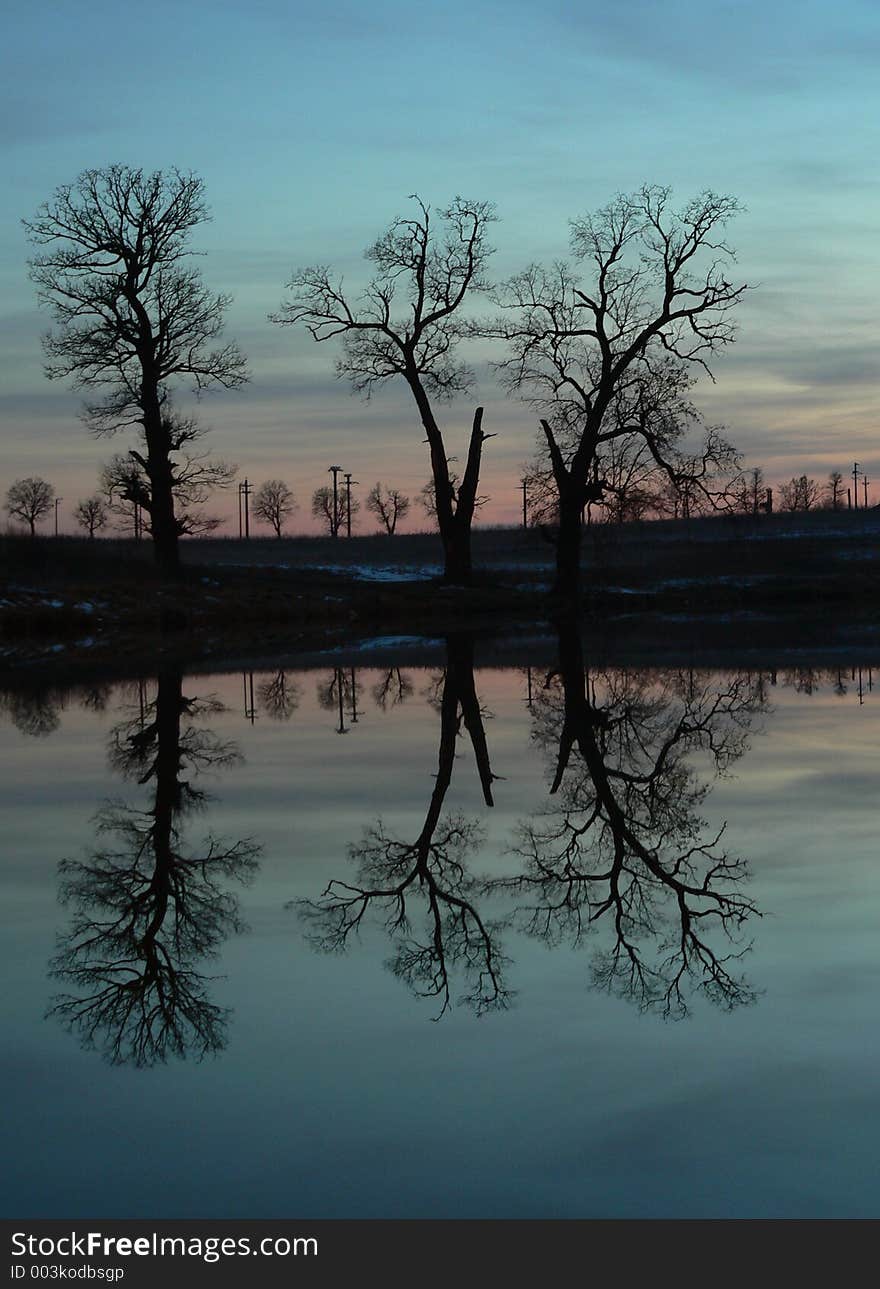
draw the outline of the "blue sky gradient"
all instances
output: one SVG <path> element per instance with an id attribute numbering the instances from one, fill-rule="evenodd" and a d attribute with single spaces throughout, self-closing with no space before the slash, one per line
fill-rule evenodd
<path id="1" fill-rule="evenodd" d="M 80 396 L 67 385 L 44 380 L 39 337 L 47 325 L 26 275 L 27 242 L 19 221 L 86 167 L 120 162 L 150 169 L 177 166 L 203 176 L 214 220 L 194 236 L 207 284 L 234 297 L 226 331 L 249 354 L 252 380 L 242 391 L 205 396 L 199 415 L 215 429 L 211 445 L 256 480 L 280 473 L 304 503 L 293 527 L 305 528 L 308 497 L 337 460 L 366 485 L 380 477 L 414 493 L 428 475 L 426 453 L 406 390 L 385 386 L 366 405 L 334 378 L 334 348 L 267 322 L 294 267 L 331 262 L 353 288 L 367 280 L 362 251 L 415 192 L 439 207 L 457 193 L 497 203 L 493 273 L 501 279 L 528 263 L 566 255 L 569 220 L 647 182 L 670 184 L 678 201 L 706 188 L 735 194 L 746 209 L 728 230 L 741 278 L 756 286 L 738 311 L 739 337 L 697 392 L 698 405 L 774 483 L 802 471 L 819 476 L 862 460 L 880 492 L 880 447 L 877 442 L 880 180 L 880 6 L 868 2 L 634 0 L 615 6 L 570 0 L 449 3 L 418 8 L 392 0 L 324 4 L 159 2 L 149 4 L 13 2 L 7 5 L 0 133 L 5 181 L 0 194 L 0 491 L 22 474 L 42 473 L 73 503 L 93 490 L 99 463 L 126 441 L 95 442 L 77 420 Z M 475 401 L 486 404 L 486 426 L 500 435 L 487 445 L 483 481 L 493 500 L 485 520 L 516 519 L 518 465 L 532 453 L 535 416 L 500 392 L 480 353 L 478 390 L 442 411 L 452 451 L 463 450 Z M 234 496 L 213 509 L 232 515 Z"/>

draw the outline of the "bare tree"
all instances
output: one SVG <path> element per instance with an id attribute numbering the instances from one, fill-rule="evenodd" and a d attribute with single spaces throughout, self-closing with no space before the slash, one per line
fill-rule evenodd
<path id="1" fill-rule="evenodd" d="M 235 344 L 212 348 L 221 331 L 229 296 L 211 294 L 198 271 L 186 264 L 190 231 L 208 219 L 203 180 L 175 169 L 151 174 L 122 164 L 82 172 L 73 184 L 62 185 L 25 226 L 35 246 L 47 248 L 30 261 L 31 276 L 59 328 L 44 339 L 49 379 L 72 377 L 78 388 L 107 391 L 101 399 L 86 404 L 83 417 L 96 435 L 111 435 L 128 426 L 140 426 L 144 450 L 132 453 L 149 480 L 150 529 L 158 562 L 164 574 L 173 576 L 179 568 L 178 538 L 181 533 L 175 512 L 175 454 L 181 450 L 178 418 L 168 413 L 169 392 L 176 381 L 189 379 L 197 391 L 217 384 L 230 389 L 246 381 L 245 360 Z"/>
<path id="2" fill-rule="evenodd" d="M 840 471 L 834 470 L 829 473 L 828 480 L 825 489 L 827 495 L 830 508 L 836 511 L 840 508 L 840 502 L 843 491 L 843 477 Z"/>
<path id="3" fill-rule="evenodd" d="M 382 482 L 377 482 L 366 497 L 366 507 L 383 525 L 388 535 L 394 535 L 398 522 L 405 519 L 410 509 L 410 499 L 395 488 L 383 487 Z"/>
<path id="4" fill-rule="evenodd" d="M 226 841 L 210 833 L 196 846 L 186 844 L 181 821 L 207 804 L 207 793 L 196 784 L 198 774 L 233 765 L 240 759 L 239 751 L 199 723 L 202 716 L 224 710 L 215 700 L 186 698 L 178 671 L 160 672 L 154 701 L 111 731 L 110 758 L 113 768 L 142 785 L 152 785 L 144 810 L 112 802 L 96 815 L 99 845 L 82 859 L 65 859 L 60 866 L 60 899 L 72 912 L 69 929 L 59 938 L 51 975 L 72 991 L 54 997 L 50 1011 L 89 1048 L 100 1049 L 108 1061 L 144 1067 L 192 1054 L 199 1059 L 223 1049 L 229 1011 L 210 999 L 211 976 L 200 970 L 201 960 L 216 956 L 225 937 L 245 930 L 232 884 L 249 882 L 256 871 L 260 847 L 250 838 Z"/>
<path id="5" fill-rule="evenodd" d="M 192 417 L 183 417 L 167 406 L 163 416 L 163 427 L 166 441 L 174 455 L 169 464 L 169 475 L 174 514 L 172 523 L 176 541 L 178 537 L 204 535 L 213 531 L 223 522 L 220 518 L 204 514 L 201 509 L 214 491 L 229 488 L 238 468 L 222 459 L 213 459 L 206 453 L 196 451 L 191 447 L 207 433 Z M 155 537 L 155 515 L 157 510 L 152 479 L 148 469 L 148 457 L 143 451 L 132 449 L 126 454 L 115 454 L 102 469 L 100 478 L 108 509 L 122 519 L 124 527 L 130 527 L 135 506 L 141 510 L 144 530 Z"/>
<path id="6" fill-rule="evenodd" d="M 813 479 L 802 475 L 781 485 L 780 492 L 783 508 L 791 512 L 800 511 L 808 511 L 816 507 L 821 493 L 820 485 Z"/>
<path id="7" fill-rule="evenodd" d="M 763 469 L 758 466 L 742 473 L 734 482 L 732 486 L 732 502 L 733 508 L 741 513 L 757 515 L 766 508 L 767 487 Z"/>
<path id="8" fill-rule="evenodd" d="M 396 837 L 380 819 L 366 828 L 360 842 L 349 847 L 349 858 L 357 867 L 351 880 L 330 879 L 319 900 L 298 902 L 312 945 L 325 951 L 343 951 L 371 911 L 378 913 L 395 947 L 389 968 L 418 995 L 439 1000 L 438 1020 L 450 1007 L 453 972 L 459 972 L 466 988 L 460 1000 L 478 1013 L 506 1007 L 509 996 L 502 979 L 507 962 L 497 941 L 498 924 L 486 920 L 474 901 L 480 885 L 468 870 L 468 856 L 484 837 L 480 822 L 457 813 L 444 814 L 444 803 L 452 780 L 457 741 L 463 729 L 469 734 L 486 807 L 493 806 L 492 773 L 481 705 L 475 688 L 472 639 L 460 635 L 447 640 L 447 666 L 437 683 L 436 698 L 441 724 L 437 771 L 422 827 L 412 841 Z"/>
<path id="9" fill-rule="evenodd" d="M 641 438 L 611 440 L 602 470 L 604 489 L 599 505 L 605 519 L 616 524 L 638 521 L 661 507 L 660 493 L 662 485 L 655 463 L 647 446 Z"/>
<path id="10" fill-rule="evenodd" d="M 296 508 L 294 494 L 284 481 L 277 479 L 270 479 L 261 484 L 254 496 L 253 512 L 256 517 L 261 519 L 272 527 L 279 540 L 285 524 Z"/>
<path id="11" fill-rule="evenodd" d="M 734 338 L 729 313 L 747 288 L 729 283 L 724 263 L 734 257 L 719 231 L 739 208 L 734 198 L 706 192 L 689 201 L 678 214 L 669 209 L 669 189 L 647 185 L 633 194 L 617 196 L 607 207 L 572 223 L 572 251 L 575 259 L 590 265 L 592 282 L 584 286 L 569 266 L 559 262 L 551 270 L 533 265 L 507 283 L 499 295 L 503 315 L 474 329 L 480 334 L 504 338 L 511 344 L 508 357 L 499 365 L 507 384 L 544 413 L 541 424 L 560 501 L 555 592 L 571 597 L 579 587 L 581 523 L 586 504 L 602 498 L 601 464 L 607 445 L 617 438 L 641 437 L 660 470 L 692 492 L 708 488 L 709 479 L 728 468 L 734 452 L 716 428 L 707 430 L 702 448 L 691 456 L 679 451 L 690 429 L 702 428 L 686 397 L 691 382 L 688 372 L 696 366 L 707 371 L 710 357 Z"/>
<path id="12" fill-rule="evenodd" d="M 40 477 L 28 477 L 14 482 L 8 489 L 6 495 L 5 508 L 11 517 L 28 524 L 31 537 L 36 536 L 36 525 L 54 506 L 55 488 Z"/>
<path id="13" fill-rule="evenodd" d="M 761 685 L 748 675 L 709 677 L 691 671 L 641 675 L 636 672 L 587 672 L 576 625 L 570 621 L 559 628 L 559 667 L 537 692 L 533 712 L 535 742 L 549 754 L 552 802 L 521 824 L 517 852 L 524 862 L 521 873 L 488 882 L 488 889 L 516 891 L 523 898 L 513 920 L 529 933 L 553 945 L 568 940 L 576 946 L 607 923 L 610 943 L 593 958 L 593 983 L 667 1016 L 685 1016 L 692 991 L 727 1009 L 752 1002 L 757 994 L 737 968 L 749 945 L 742 937 L 750 919 L 760 913 L 752 898 L 738 890 L 749 874 L 744 859 L 723 849 L 724 826 L 712 830 L 699 812 L 710 788 L 700 763 L 706 757 L 712 774 L 724 775 L 746 750 L 750 732 L 765 706 Z"/>
<path id="14" fill-rule="evenodd" d="M 433 405 L 470 389 L 474 375 L 454 354 L 465 329 L 460 311 L 469 293 L 488 289 L 484 271 L 491 252 L 485 241 L 487 227 L 495 218 L 493 207 L 487 202 L 470 202 L 457 196 L 448 208 L 439 212 L 442 227 L 435 232 L 430 209 L 416 196 L 417 213 L 409 219 L 396 218 L 365 254 L 376 267 L 376 274 L 359 303 L 350 302 L 326 265 L 297 270 L 288 285 L 293 297 L 272 320 L 283 325 L 303 323 L 318 343 L 341 335 L 344 352 L 337 365 L 338 375 L 349 378 L 355 390 L 369 397 L 375 385 L 398 376 L 404 379 L 413 395 L 428 442 L 436 496 L 438 526 L 444 551 L 446 581 L 467 582 L 471 575 L 471 532 L 483 445 L 482 407 L 475 412 L 464 473 L 457 489 L 450 475 L 447 450 Z"/>
<path id="15" fill-rule="evenodd" d="M 147 506 L 149 499 L 149 482 L 140 466 L 128 453 L 116 453 L 100 468 L 99 483 L 105 500 L 108 513 L 116 518 L 118 531 L 139 537 L 141 530 L 148 533 L 150 528 Z"/>
<path id="16" fill-rule="evenodd" d="M 286 670 L 280 669 L 259 683 L 257 692 L 260 705 L 269 717 L 274 720 L 284 722 L 288 721 L 297 709 L 301 698 L 301 688 L 296 681 L 288 677 Z"/>
<path id="17" fill-rule="evenodd" d="M 321 521 L 329 536 L 337 538 L 347 522 L 347 506 L 344 491 L 340 490 L 334 500 L 334 492 L 332 487 L 325 485 L 314 491 L 312 499 L 312 515 Z M 351 514 L 353 519 L 361 507 L 358 499 L 351 499 Z"/>
<path id="18" fill-rule="evenodd" d="M 411 697 L 413 690 L 413 684 L 408 674 L 403 672 L 398 668 L 389 668 L 380 678 L 373 687 L 371 692 L 375 703 L 383 712 L 404 703 Z"/>
<path id="19" fill-rule="evenodd" d="M 77 523 L 87 531 L 90 539 L 94 539 L 95 533 L 106 526 L 108 522 L 108 512 L 104 501 L 98 496 L 93 496 L 79 502 L 74 512 Z"/>

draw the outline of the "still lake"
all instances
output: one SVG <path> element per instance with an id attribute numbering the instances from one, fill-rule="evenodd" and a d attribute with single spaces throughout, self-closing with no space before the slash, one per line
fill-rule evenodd
<path id="1" fill-rule="evenodd" d="M 877 844 L 880 702 L 869 667 L 808 667 L 802 659 L 771 671 L 590 668 L 576 640 L 561 640 L 558 663 L 527 668 L 474 667 L 471 642 L 456 639 L 432 666 L 340 666 L 188 676 L 170 669 L 135 683 L 9 689 L 0 698 L 3 923 L 2 1212 L 9 1217 L 879 1217 L 880 871 Z"/>

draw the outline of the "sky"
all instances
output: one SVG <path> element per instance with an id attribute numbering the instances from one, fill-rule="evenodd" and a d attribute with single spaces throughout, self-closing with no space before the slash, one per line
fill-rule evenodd
<path id="1" fill-rule="evenodd" d="M 207 284 L 232 296 L 225 333 L 249 355 L 251 381 L 239 391 L 204 395 L 197 410 L 217 454 L 239 463 L 241 478 L 285 478 L 301 504 L 292 531 L 309 530 L 308 499 L 338 463 L 366 488 L 379 478 L 414 496 L 428 475 L 427 452 L 407 389 L 385 384 L 366 403 L 334 376 L 335 347 L 270 323 L 294 268 L 316 263 L 332 264 L 354 291 L 369 279 L 363 251 L 415 193 L 436 208 L 457 194 L 497 204 L 492 275 L 500 281 L 532 262 L 549 262 L 568 254 L 569 221 L 647 182 L 671 186 L 676 203 L 706 189 L 736 195 L 744 208 L 727 230 L 740 279 L 754 287 L 737 310 L 738 338 L 713 364 L 715 383 L 701 380 L 694 399 L 709 422 L 723 425 L 749 466 L 762 466 L 769 483 L 863 465 L 880 501 L 880 456 L 875 411 L 880 385 L 880 177 L 880 7 L 871 0 L 664 0 L 628 0 L 615 6 L 590 0 L 455 0 L 419 7 L 397 0 L 330 0 L 317 6 L 292 0 L 155 0 L 148 6 L 119 5 L 117 0 L 7 0 L 0 84 L 0 135 L 4 180 L 0 194 L 0 492 L 22 475 L 43 474 L 63 497 L 61 524 L 71 529 L 75 501 L 94 492 L 100 463 L 129 440 L 95 441 L 77 418 L 82 396 L 67 382 L 45 380 L 40 337 L 50 324 L 27 277 L 28 242 L 20 222 L 83 169 L 111 164 L 192 170 L 202 176 L 213 218 L 192 236 Z M 483 490 L 492 496 L 482 522 L 516 522 L 520 465 L 533 455 L 535 413 L 501 391 L 482 350 L 476 357 L 478 388 L 441 410 L 449 450 L 463 458 L 475 403 L 486 407 Z M 233 521 L 235 492 L 211 507 Z"/>

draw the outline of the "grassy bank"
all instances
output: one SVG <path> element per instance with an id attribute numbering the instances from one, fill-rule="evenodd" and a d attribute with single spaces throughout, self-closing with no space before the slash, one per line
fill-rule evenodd
<path id="1" fill-rule="evenodd" d="M 172 651 L 192 658 L 320 649 L 343 640 L 382 635 L 435 636 L 463 628 L 515 636 L 543 629 L 561 610 L 549 596 L 554 551 L 540 533 L 511 529 L 480 529 L 474 534 L 475 578 L 471 589 L 439 585 L 439 541 L 433 533 L 334 540 L 316 538 L 186 541 L 183 576 L 171 587 L 160 584 L 147 541 L 5 538 L 0 541 L 0 664 L 7 668 L 81 655 L 108 662 Z M 603 632 L 622 638 L 634 630 L 659 644 L 675 622 L 708 641 L 751 622 L 781 623 L 819 639 L 845 633 L 869 640 L 880 603 L 880 511 L 744 517 L 587 528 L 584 534 L 584 618 Z"/>

